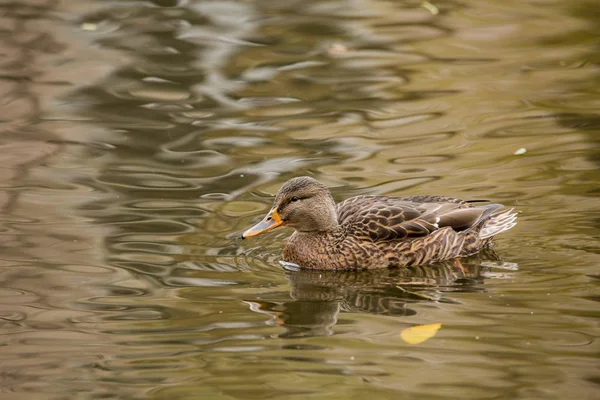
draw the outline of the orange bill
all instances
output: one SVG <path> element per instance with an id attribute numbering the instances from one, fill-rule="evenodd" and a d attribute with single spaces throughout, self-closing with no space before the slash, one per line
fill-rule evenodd
<path id="1" fill-rule="evenodd" d="M 283 222 L 278 214 L 276 209 L 272 209 L 260 222 L 251 228 L 245 231 L 242 235 L 242 239 L 257 236 L 264 233 L 269 231 L 283 224 Z"/>

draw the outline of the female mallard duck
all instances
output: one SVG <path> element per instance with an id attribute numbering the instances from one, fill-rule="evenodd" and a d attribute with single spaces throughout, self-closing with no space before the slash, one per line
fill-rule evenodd
<path id="1" fill-rule="evenodd" d="M 283 259 L 303 267 L 314 269 L 365 269 L 415 266 L 435 263 L 476 253 L 490 244 L 494 236 L 516 225 L 516 214 L 509 210 L 496 211 L 504 206 L 498 204 L 472 205 L 476 202 L 438 196 L 391 197 L 381 196 L 355 196 L 336 205 L 328 188 L 313 178 L 307 177 L 297 177 L 286 182 L 278 191 L 273 206 L 263 220 L 243 233 L 242 238 L 257 236 L 280 226 L 286 226 L 296 229 L 284 246 Z"/>

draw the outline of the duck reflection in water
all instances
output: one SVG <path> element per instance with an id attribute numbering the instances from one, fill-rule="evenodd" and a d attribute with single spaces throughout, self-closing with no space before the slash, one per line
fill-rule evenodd
<path id="1" fill-rule="evenodd" d="M 278 337 L 296 337 L 332 335 L 335 324 L 345 324 L 340 318 L 340 313 L 365 313 L 398 317 L 415 315 L 416 311 L 409 306 L 419 302 L 457 302 L 443 294 L 447 292 L 470 292 L 483 290 L 480 285 L 483 281 L 482 272 L 492 264 L 502 265 L 502 262 L 493 250 L 489 248 L 473 256 L 430 266 L 361 271 L 320 271 L 300 269 L 286 271 L 291 287 L 290 295 L 294 300 L 281 302 L 274 299 L 281 298 L 281 293 L 273 293 L 261 297 L 260 301 L 248 301 L 254 311 L 272 315 L 272 324 L 282 326 L 287 330 Z"/>

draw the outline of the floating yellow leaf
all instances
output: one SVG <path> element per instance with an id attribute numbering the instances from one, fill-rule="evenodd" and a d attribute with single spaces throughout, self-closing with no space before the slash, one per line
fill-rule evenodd
<path id="1" fill-rule="evenodd" d="M 418 344 L 423 342 L 429 339 L 434 336 L 441 327 L 440 322 L 435 324 L 419 325 L 407 328 L 402 330 L 400 334 L 401 338 L 408 344 Z"/>

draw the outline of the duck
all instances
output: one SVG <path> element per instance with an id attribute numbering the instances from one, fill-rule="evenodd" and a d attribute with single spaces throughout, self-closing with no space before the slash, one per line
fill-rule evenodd
<path id="1" fill-rule="evenodd" d="M 337 204 L 327 186 L 309 176 L 291 178 L 278 190 L 271 208 L 260 222 L 243 232 L 242 239 L 247 239 L 263 234 L 279 227 L 287 227 L 295 230 L 284 245 L 282 261 L 295 264 L 301 268 L 317 270 L 358 270 L 388 268 L 402 268 L 429 265 L 472 255 L 492 245 L 493 237 L 516 226 L 516 213 L 500 204 L 480 204 L 487 200 L 463 200 L 451 197 L 423 195 L 404 197 L 394 197 L 374 195 L 362 195 L 349 198 Z"/>

